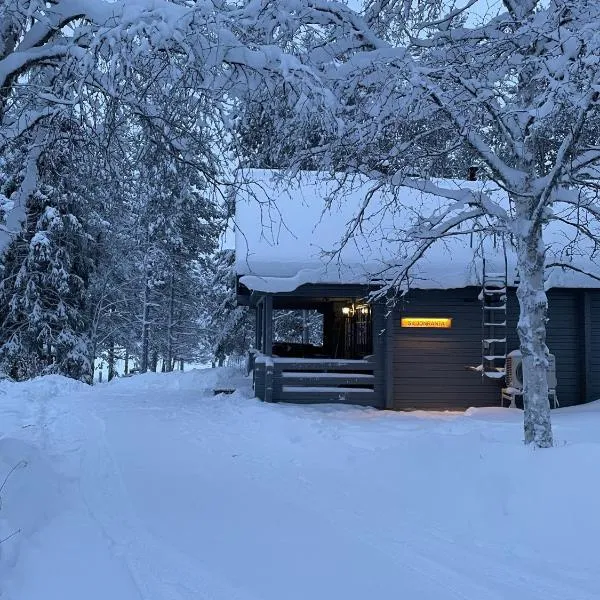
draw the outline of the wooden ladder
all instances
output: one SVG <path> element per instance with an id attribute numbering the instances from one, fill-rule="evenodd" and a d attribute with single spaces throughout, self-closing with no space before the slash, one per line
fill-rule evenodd
<path id="1" fill-rule="evenodd" d="M 501 379 L 505 376 L 507 352 L 507 291 L 508 283 L 506 254 L 505 256 L 503 272 L 487 272 L 485 257 L 483 261 L 483 270 L 481 298 L 482 306 L 482 376 L 494 379 Z"/>

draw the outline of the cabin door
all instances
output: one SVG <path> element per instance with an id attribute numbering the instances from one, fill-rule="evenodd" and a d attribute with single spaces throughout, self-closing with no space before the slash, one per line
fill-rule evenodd
<path id="1" fill-rule="evenodd" d="M 353 309 L 351 313 L 344 316 L 344 358 L 353 359 L 361 359 L 373 353 L 372 320 L 371 310 L 369 306 L 361 306 Z"/>

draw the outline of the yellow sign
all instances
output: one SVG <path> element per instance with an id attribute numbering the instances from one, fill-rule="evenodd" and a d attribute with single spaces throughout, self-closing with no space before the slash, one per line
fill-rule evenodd
<path id="1" fill-rule="evenodd" d="M 443 328 L 441 329 L 451 328 L 452 324 L 452 318 L 441 318 L 419 317 L 403 317 L 401 320 L 401 327 L 406 328 Z"/>

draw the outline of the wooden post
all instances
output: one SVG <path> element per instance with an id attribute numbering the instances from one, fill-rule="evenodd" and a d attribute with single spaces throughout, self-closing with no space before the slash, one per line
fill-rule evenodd
<path id="1" fill-rule="evenodd" d="M 256 349 L 262 352 L 263 350 L 262 345 L 262 341 L 263 337 L 262 334 L 263 322 L 263 318 L 262 301 L 257 304 L 255 311 L 255 319 L 256 317 L 255 326 L 256 329 L 255 334 L 256 338 L 255 345 Z"/>
<path id="2" fill-rule="evenodd" d="M 385 306 L 384 308 L 387 312 L 385 323 L 386 323 L 384 351 L 385 356 L 384 365 L 384 369 L 385 409 L 394 409 L 394 370 L 393 366 L 394 354 L 394 342 L 395 344 L 394 333 L 396 312 L 395 307 L 391 307 Z"/>
<path id="3" fill-rule="evenodd" d="M 262 297 L 260 306 L 261 308 L 261 353 L 266 354 L 265 348 L 266 332 L 265 333 L 266 325 L 266 297 Z"/>
<path id="4" fill-rule="evenodd" d="M 265 385 L 264 402 L 273 402 L 273 389 L 274 369 L 274 365 L 272 359 L 268 358 L 265 365 Z"/>
<path id="5" fill-rule="evenodd" d="M 264 339 L 263 343 L 264 347 L 264 353 L 268 356 L 272 356 L 273 334 L 273 319 L 272 321 L 273 312 L 272 308 L 273 300 L 271 295 L 266 295 L 264 301 Z"/>
<path id="6" fill-rule="evenodd" d="M 330 302 L 323 310 L 323 349 L 325 353 L 335 357 L 335 336 L 334 332 L 335 324 L 335 319 L 333 310 L 333 306 Z"/>

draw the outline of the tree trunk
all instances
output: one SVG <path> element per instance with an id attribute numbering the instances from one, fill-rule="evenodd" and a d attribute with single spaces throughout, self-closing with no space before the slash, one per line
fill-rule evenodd
<path id="1" fill-rule="evenodd" d="M 309 345 L 310 335 L 308 317 L 308 310 L 304 309 L 302 312 L 302 344 Z"/>
<path id="2" fill-rule="evenodd" d="M 518 324 L 518 331 L 523 362 L 524 434 L 526 444 L 532 443 L 541 448 L 547 448 L 553 445 L 547 375 L 549 363 L 548 358 L 549 353 L 546 342 L 547 298 L 544 287 L 544 269 L 545 255 L 541 227 L 536 227 L 533 232 L 521 239 L 517 239 L 518 267 L 520 279 L 517 291 L 520 308 L 520 316 Z"/>
<path id="3" fill-rule="evenodd" d="M 140 370 L 143 373 L 147 372 L 148 368 L 149 352 L 149 333 L 150 321 L 149 323 L 150 315 L 150 288 L 148 282 L 148 276 L 144 290 L 143 303 L 142 344 Z"/>
<path id="4" fill-rule="evenodd" d="M 174 316 L 174 312 L 175 304 L 174 300 L 175 296 L 174 291 L 174 276 L 171 272 L 170 281 L 169 312 L 168 317 L 167 346 L 167 354 L 166 361 L 168 371 L 173 371 L 173 338 Z"/>
<path id="5" fill-rule="evenodd" d="M 128 375 L 129 371 L 129 353 L 127 349 L 125 349 L 124 364 L 124 374 L 127 375 Z"/>
<path id="6" fill-rule="evenodd" d="M 96 366 L 95 359 L 96 361 L 96 356 L 97 344 L 95 339 L 91 345 L 91 357 L 90 361 L 91 369 L 91 384 L 93 385 L 95 374 Z"/>
<path id="7" fill-rule="evenodd" d="M 151 366 L 151 370 L 155 373 L 157 372 L 158 360 L 158 352 L 156 351 L 155 350 L 152 354 Z"/>
<path id="8" fill-rule="evenodd" d="M 107 380 L 110 381 L 114 378 L 115 374 L 115 349 L 114 342 L 112 339 L 109 344 L 108 359 L 108 375 Z"/>

